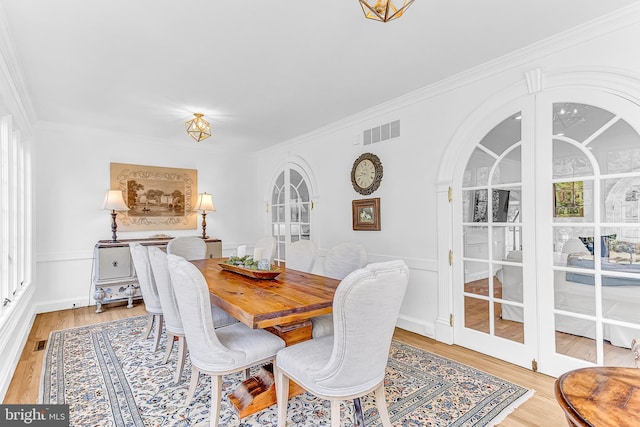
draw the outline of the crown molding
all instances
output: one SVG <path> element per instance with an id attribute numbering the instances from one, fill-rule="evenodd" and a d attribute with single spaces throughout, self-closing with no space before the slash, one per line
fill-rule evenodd
<path id="1" fill-rule="evenodd" d="M 509 53 L 487 62 L 409 93 L 344 118 L 317 129 L 282 142 L 263 151 L 274 149 L 287 149 L 310 140 L 316 137 L 335 132 L 392 112 L 430 99 L 493 76 L 517 67 L 521 67 L 541 59 L 634 25 L 640 25 L 640 1 L 625 7 Z M 530 90 L 538 90 L 542 89 L 541 75 L 529 75 Z"/>
<path id="2" fill-rule="evenodd" d="M 16 56 L 12 37 L 9 31 L 4 11 L 0 4 L 0 73 L 3 77 L 0 81 L 0 93 L 5 93 L 7 98 L 5 100 L 7 109 L 6 113 L 13 115 L 15 121 L 21 130 L 23 138 L 27 135 L 33 135 L 32 123 L 36 122 L 36 116 L 29 96 L 24 81 L 23 75 Z"/>

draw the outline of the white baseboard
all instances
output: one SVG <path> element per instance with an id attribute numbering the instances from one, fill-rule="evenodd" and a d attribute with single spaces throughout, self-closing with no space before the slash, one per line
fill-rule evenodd
<path id="1" fill-rule="evenodd" d="M 75 298 L 65 299 L 54 301 L 40 302 L 34 306 L 35 313 L 42 313 L 76 308 L 89 306 L 86 297 L 81 298 Z"/>
<path id="2" fill-rule="evenodd" d="M 396 326 L 399 328 L 407 330 L 427 337 L 434 338 L 435 336 L 435 325 L 429 322 L 425 322 L 424 320 L 400 314 L 397 321 Z"/>

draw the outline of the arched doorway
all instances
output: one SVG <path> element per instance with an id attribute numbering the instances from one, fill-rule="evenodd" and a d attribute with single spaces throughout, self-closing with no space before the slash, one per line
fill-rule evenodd
<path id="1" fill-rule="evenodd" d="M 636 118 L 640 110 L 637 104 L 619 96 L 591 89 L 554 89 L 523 96 L 500 107 L 500 114 L 489 114 L 494 123 L 483 123 L 467 147 L 468 155 L 458 162 L 452 179 L 451 226 L 453 253 L 459 255 L 452 264 L 450 280 L 453 314 L 453 342 L 514 363 L 553 375 L 581 366 L 631 364 L 630 339 L 640 335 L 640 317 L 634 307 L 640 306 L 640 207 L 637 201 L 640 190 L 633 185 L 640 180 L 640 123 Z"/>
<path id="2" fill-rule="evenodd" d="M 311 183 L 307 171 L 297 163 L 287 162 L 279 171 L 271 187 L 270 208 L 271 215 L 270 219 L 272 235 L 277 238 L 277 246 L 275 260 L 285 262 L 287 249 L 291 243 L 300 240 L 312 240 L 312 214 L 313 204 Z"/>

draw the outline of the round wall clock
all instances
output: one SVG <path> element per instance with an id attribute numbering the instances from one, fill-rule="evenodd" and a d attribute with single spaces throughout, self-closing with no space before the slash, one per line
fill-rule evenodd
<path id="1" fill-rule="evenodd" d="M 380 185 L 383 175 L 383 168 L 380 159 L 374 153 L 365 153 L 361 155 L 354 161 L 351 172 L 351 181 L 355 191 L 363 195 L 369 195 L 376 191 Z"/>

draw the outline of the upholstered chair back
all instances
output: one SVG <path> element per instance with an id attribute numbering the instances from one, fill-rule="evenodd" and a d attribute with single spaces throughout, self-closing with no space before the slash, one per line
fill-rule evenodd
<path id="1" fill-rule="evenodd" d="M 286 255 L 286 268 L 306 272 L 311 272 L 313 268 L 317 252 L 315 244 L 310 240 L 298 240 L 290 245 Z"/>
<path id="2" fill-rule="evenodd" d="M 163 251 L 156 247 L 148 247 L 148 253 L 149 259 L 159 297 L 164 315 L 165 323 L 167 330 L 175 335 L 183 335 L 184 331 L 180 314 L 171 281 L 168 268 L 167 255 Z"/>
<path id="3" fill-rule="evenodd" d="M 178 237 L 170 240 L 167 246 L 167 253 L 181 256 L 188 260 L 197 260 L 206 258 L 207 247 L 205 242 L 202 238 L 193 236 L 184 236 L 182 237 Z"/>
<path id="4" fill-rule="evenodd" d="M 277 242 L 275 236 L 266 236 L 255 242 L 254 248 L 262 248 L 262 259 L 268 259 L 270 263 L 274 263 L 273 262 L 275 255 Z"/>
<path id="5" fill-rule="evenodd" d="M 325 258 L 324 271 L 325 276 L 341 280 L 353 271 L 366 265 L 367 263 L 367 253 L 364 245 L 353 243 L 341 243 L 329 249 Z"/>
<path id="6" fill-rule="evenodd" d="M 175 293 L 186 337 L 189 344 L 190 358 L 199 367 L 213 371 L 222 371 L 233 368 L 246 358 L 245 352 L 231 350 L 222 345 L 216 334 L 212 317 L 208 286 L 203 275 L 193 264 L 181 257 L 171 254 L 167 256 L 170 275 L 173 283 L 180 283 L 180 291 Z"/>
<path id="7" fill-rule="evenodd" d="M 312 374 L 318 387 L 328 396 L 355 394 L 365 389 L 373 387 L 384 379 L 389 350 L 397 319 L 407 286 L 409 270 L 402 260 L 371 264 L 348 275 L 339 285 L 334 296 L 333 309 L 334 332 L 333 337 L 333 349 L 329 361 L 322 369 Z"/>
<path id="8" fill-rule="evenodd" d="M 151 312 L 162 313 L 162 309 L 160 300 L 151 268 L 149 260 L 147 247 L 137 243 L 130 243 L 130 250 L 136 273 L 140 287 L 140 291 L 142 295 L 145 305 L 147 311 Z"/>

